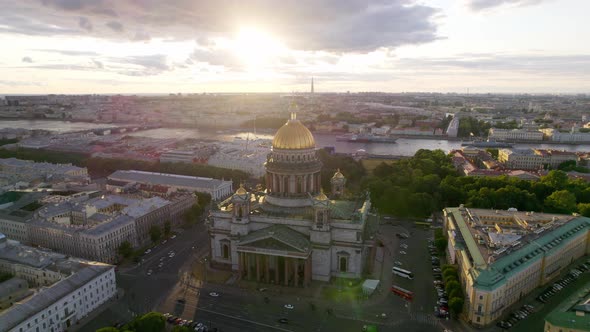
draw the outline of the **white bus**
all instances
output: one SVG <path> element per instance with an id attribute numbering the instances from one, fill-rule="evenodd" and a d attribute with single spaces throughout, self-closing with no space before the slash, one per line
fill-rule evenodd
<path id="1" fill-rule="evenodd" d="M 412 280 L 413 279 L 413 275 L 411 271 L 405 270 L 398 267 L 393 267 L 392 269 L 392 273 L 401 277 Z"/>

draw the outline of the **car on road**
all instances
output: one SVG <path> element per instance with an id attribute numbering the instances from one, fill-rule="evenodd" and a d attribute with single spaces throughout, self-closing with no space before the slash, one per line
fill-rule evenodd
<path id="1" fill-rule="evenodd" d="M 150 276 L 151 276 L 153 272 L 150 268 L 147 272 L 147 275 Z"/>
<path id="2" fill-rule="evenodd" d="M 403 264 L 399 261 L 394 261 L 394 265 L 398 266 L 402 266 Z"/>
<path id="3" fill-rule="evenodd" d="M 147 249 L 144 253 L 144 254 L 148 255 L 147 254 L 151 253 L 151 249 Z"/>
<path id="4" fill-rule="evenodd" d="M 160 262 L 158 265 L 159 268 L 162 268 L 164 264 L 163 262 Z"/>
<path id="5" fill-rule="evenodd" d="M 286 318 L 280 318 L 278 321 L 279 323 L 284 324 L 288 324 L 288 319 Z"/>
<path id="6" fill-rule="evenodd" d="M 399 253 L 404 255 L 407 254 L 405 251 L 399 251 Z"/>
<path id="7" fill-rule="evenodd" d="M 167 243 L 167 240 L 164 240 L 160 243 L 163 245 Z"/>
<path id="8" fill-rule="evenodd" d="M 285 303 L 284 308 L 289 309 L 294 309 L 294 306 L 290 304 L 286 304 Z"/>
<path id="9" fill-rule="evenodd" d="M 219 293 L 215 292 L 211 292 L 208 294 L 212 297 L 219 297 L 220 295 Z"/>
<path id="10" fill-rule="evenodd" d="M 175 253 L 171 253 L 170 255 L 169 253 L 169 258 L 173 258 L 175 255 Z"/>
<path id="11" fill-rule="evenodd" d="M 172 239 L 174 239 L 178 236 L 174 235 L 173 235 L 169 238 Z"/>
<path id="12" fill-rule="evenodd" d="M 406 244 L 402 244 L 399 246 L 405 249 L 409 248 L 408 247 L 408 245 Z"/>

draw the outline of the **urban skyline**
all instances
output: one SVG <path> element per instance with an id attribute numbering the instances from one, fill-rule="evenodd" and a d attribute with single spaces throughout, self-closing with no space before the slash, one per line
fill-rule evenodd
<path id="1" fill-rule="evenodd" d="M 98 1 L 38 1 L 6 2 L 0 15 L 0 39 L 7 47 L 0 59 L 0 91 L 6 94 L 81 93 L 258 92 L 279 92 L 308 91 L 310 77 L 316 77 L 316 92 L 376 91 L 393 92 L 414 91 L 476 93 L 583 93 L 590 91 L 587 75 L 590 68 L 590 47 L 580 41 L 590 38 L 590 29 L 582 22 L 590 4 L 582 1 L 505 0 L 501 1 L 471 0 L 457 1 L 443 0 L 405 1 L 378 2 L 288 2 L 278 7 L 273 1 L 254 1 L 245 6 L 222 2 L 211 4 L 196 2 L 145 3 Z"/>

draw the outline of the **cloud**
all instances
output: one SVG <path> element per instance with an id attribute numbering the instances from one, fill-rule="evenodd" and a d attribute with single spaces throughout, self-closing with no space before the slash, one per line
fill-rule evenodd
<path id="1" fill-rule="evenodd" d="M 79 20 L 79 27 L 87 31 L 91 31 L 93 30 L 93 26 L 89 19 L 85 17 L 80 17 Z"/>
<path id="2" fill-rule="evenodd" d="M 22 62 L 27 63 L 33 63 L 33 61 L 31 57 L 27 56 L 26 56 L 22 58 Z"/>
<path id="3" fill-rule="evenodd" d="M 17 87 L 22 86 L 26 87 L 35 86 L 41 86 L 45 85 L 44 83 L 40 82 L 34 82 L 18 81 L 14 81 L 0 80 L 0 85 L 2 85 L 12 87 Z"/>
<path id="4" fill-rule="evenodd" d="M 30 49 L 33 51 L 49 53 L 54 53 L 69 56 L 95 56 L 99 55 L 97 52 L 89 51 L 65 50 L 55 49 Z"/>
<path id="5" fill-rule="evenodd" d="M 467 6 L 471 9 L 475 11 L 479 11 L 486 10 L 502 6 L 507 6 L 505 5 L 520 7 L 524 6 L 537 5 L 548 0 L 466 0 Z"/>
<path id="6" fill-rule="evenodd" d="M 93 59 L 92 61 L 96 67 L 96 68 L 100 69 L 104 69 L 104 67 L 103 63 L 97 60 L 95 60 Z"/>
<path id="7" fill-rule="evenodd" d="M 222 66 L 229 69 L 240 71 L 244 66 L 244 64 L 237 53 L 231 49 L 223 48 L 211 48 L 207 49 L 201 48 L 196 48 L 190 56 L 190 60 L 198 62 L 208 63 L 209 65 L 218 66 Z"/>
<path id="8" fill-rule="evenodd" d="M 439 38 L 435 21 L 440 11 L 433 7 L 417 3 L 413 0 L 322 0 L 284 0 L 279 4 L 274 0 L 256 0 L 242 1 L 228 0 L 206 1 L 171 0 L 167 1 L 105 0 L 42 0 L 43 7 L 34 0 L 22 0 L 6 4 L 3 12 L 16 13 L 22 18 L 31 19 L 40 27 L 23 26 L 25 22 L 8 22 L 6 31 L 25 31 L 29 34 L 63 34 L 76 27 L 77 33 L 92 31 L 95 35 L 107 38 L 127 38 L 133 40 L 137 37 L 168 38 L 172 36 L 186 40 L 194 39 L 196 35 L 206 39 L 219 36 L 232 37 L 240 28 L 251 26 L 270 33 L 293 49 L 304 50 L 324 50 L 338 52 L 366 52 L 382 47 L 394 47 L 402 45 L 428 43 Z M 120 33 L 126 31 L 142 31 L 141 34 L 126 34 L 113 36 L 112 31 Z M 98 29 L 99 25 L 109 29 Z M 0 13 L 0 23 L 4 21 Z"/>
<path id="9" fill-rule="evenodd" d="M 137 31 L 134 37 L 133 36 L 133 40 L 138 41 L 148 41 L 152 38 L 150 36 L 147 32 L 141 31 Z"/>
<path id="10" fill-rule="evenodd" d="M 166 56 L 161 54 L 155 54 L 153 55 L 120 57 L 111 57 L 106 59 L 110 62 L 118 66 L 112 66 L 115 71 L 119 74 L 130 76 L 146 76 L 157 75 L 167 71 L 172 71 L 175 67 L 169 64 Z"/>
<path id="11" fill-rule="evenodd" d="M 521 73 L 547 77 L 558 76 L 581 77 L 585 77 L 590 70 L 590 55 L 545 55 L 525 54 L 521 55 L 499 54 L 470 54 L 461 56 L 441 58 L 405 58 L 393 62 L 393 67 L 417 71 L 415 73 L 427 71 L 438 72 L 445 75 L 447 71 L 454 72 L 467 71 L 473 74 L 481 75 L 482 72 L 494 73 L 492 72 Z"/>
<path id="12" fill-rule="evenodd" d="M 106 22 L 106 26 L 113 30 L 113 31 L 117 32 L 121 32 L 124 30 L 123 25 L 119 22 L 115 21 L 111 21 L 107 23 Z"/>

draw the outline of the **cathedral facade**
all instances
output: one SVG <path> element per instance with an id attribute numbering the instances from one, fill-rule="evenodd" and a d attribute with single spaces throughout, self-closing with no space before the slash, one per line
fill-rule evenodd
<path id="1" fill-rule="evenodd" d="M 266 189 L 262 191 L 249 191 L 241 186 L 231 197 L 220 203 L 212 210 L 208 221 L 210 240 L 210 255 L 212 264 L 236 271 L 240 278 L 290 286 L 306 286 L 313 280 L 329 281 L 332 277 L 347 278 L 360 278 L 374 255 L 374 242 L 367 229 L 367 219 L 371 205 L 368 195 L 352 200 L 342 200 L 346 178 L 338 169 L 330 181 L 332 187 L 330 197 L 326 196 L 321 188 L 321 172 L 322 164 L 319 158 L 312 133 L 292 114 L 291 119 L 278 130 L 272 141 L 272 148 L 267 158 L 265 179 Z"/>

